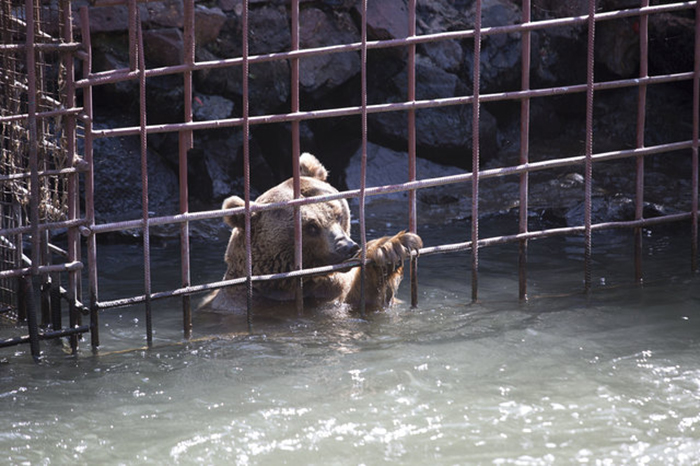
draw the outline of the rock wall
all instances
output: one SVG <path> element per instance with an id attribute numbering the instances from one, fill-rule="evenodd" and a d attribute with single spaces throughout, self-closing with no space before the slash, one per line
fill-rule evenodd
<path id="1" fill-rule="evenodd" d="M 216 207 L 226 195 L 242 192 L 242 137 L 238 128 L 197 132 L 190 160 L 191 196 L 205 207 Z M 532 32 L 531 88 L 585 84 L 587 28 L 585 24 Z M 301 110 L 354 106 L 360 103 L 360 52 L 349 52 L 300 59 Z M 449 40 L 418 45 L 416 64 L 417 99 L 433 99 L 472 94 L 473 40 Z M 464 169 L 471 169 L 471 106 L 452 106 L 417 111 L 417 154 L 424 159 Z M 534 157 L 538 147 L 554 141 L 564 152 L 581 153 L 584 136 L 585 103 L 582 93 L 531 100 L 531 141 Z M 361 41 L 359 2 L 352 0 L 311 0 L 300 3 L 300 47 L 315 47 Z M 196 2 L 196 61 L 204 61 L 241 56 L 241 0 L 210 0 Z M 314 152 L 331 171 L 331 180 L 336 186 L 345 187 L 345 167 L 360 145 L 360 121 L 357 116 L 301 122 L 302 150 Z M 693 70 L 694 19 L 691 11 L 650 16 L 650 74 L 672 73 Z M 166 0 L 162 2 L 138 3 L 143 24 L 147 67 L 181 64 L 183 53 L 182 0 Z M 596 33 L 596 81 L 634 77 L 639 74 L 638 17 L 598 22 Z M 649 87 L 646 144 L 690 139 L 691 91 L 689 82 Z M 254 190 L 260 192 L 291 175 L 291 137 L 289 124 L 253 126 L 251 135 L 252 179 Z M 636 88 L 596 93 L 596 150 L 634 148 L 637 92 Z M 482 104 L 480 150 L 485 164 L 515 163 L 519 148 L 519 101 Z M 194 119 L 207 120 L 241 115 L 241 67 L 197 71 L 195 78 Z M 485 36 L 481 53 L 481 93 L 496 93 L 520 89 L 521 59 L 520 34 Z M 90 7 L 95 72 L 128 66 L 126 7 Z M 251 0 L 250 5 L 250 54 L 289 51 L 291 41 L 289 3 L 278 0 Z M 402 47 L 368 52 L 368 103 L 403 102 L 407 97 L 407 51 Z M 250 111 L 253 116 L 290 111 L 290 68 L 286 60 L 250 65 Z M 420 0 L 417 9 L 417 33 L 427 34 L 473 28 L 474 0 Z M 182 121 L 182 77 L 166 76 L 148 80 L 148 124 Z M 138 105 L 136 82 L 96 87 L 96 111 L 105 125 L 130 120 L 135 125 Z M 403 38 L 409 33 L 406 0 L 370 1 L 367 22 L 369 40 Z M 369 115 L 369 137 L 371 144 L 400 152 L 407 150 L 407 114 L 394 112 Z M 486 27 L 520 23 L 522 14 L 518 0 L 483 0 L 482 25 Z M 532 0 L 533 21 L 588 13 L 588 1 Z M 177 170 L 177 135 L 155 135 L 149 140 L 153 155 L 162 159 L 158 166 L 170 187 L 170 175 L 164 172 Z M 639 2 L 627 0 L 598 0 L 598 11 L 637 6 Z"/>

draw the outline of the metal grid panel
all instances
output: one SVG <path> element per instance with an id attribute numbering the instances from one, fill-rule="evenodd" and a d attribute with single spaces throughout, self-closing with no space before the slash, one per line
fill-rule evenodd
<path id="1" fill-rule="evenodd" d="M 0 12 L 2 39 L 0 46 L 0 167 L 0 181 L 2 217 L 0 250 L 2 257 L 0 276 L 3 309 L 14 318 L 27 321 L 29 334 L 0 342 L 4 346 L 17 343 L 30 342 L 33 356 L 39 356 L 38 339 L 69 335 L 87 330 L 79 325 L 75 303 L 79 301 L 79 271 L 82 265 L 79 261 L 78 223 L 78 159 L 75 154 L 76 140 L 75 132 L 78 109 L 74 108 L 73 56 L 79 45 L 72 42 L 70 2 L 12 1 L 3 2 Z M 63 251 L 49 243 L 54 231 L 69 227 L 69 251 Z M 61 295 L 69 298 L 71 328 L 63 331 L 59 300 Z M 42 291 L 40 322 L 34 307 L 34 280 Z M 68 290 L 61 286 L 60 275 L 51 273 L 69 271 Z M 72 337 L 73 346 L 77 345 L 77 337 Z"/>
<path id="2" fill-rule="evenodd" d="M 151 300 L 182 295 L 185 337 L 191 333 L 190 294 L 233 285 L 247 284 L 250 308 L 253 281 L 296 277 L 339 269 L 339 265 L 305 270 L 301 261 L 301 232 L 299 215 L 295 215 L 295 271 L 263 277 L 252 276 L 249 236 L 246 240 L 248 251 L 248 276 L 214 283 L 191 284 L 189 268 L 189 223 L 244 212 L 247 225 L 252 212 L 290 206 L 296 207 L 337 198 L 357 198 L 360 202 L 361 267 L 365 259 L 365 199 L 369 196 L 405 191 L 409 192 L 409 231 L 417 230 L 416 190 L 450 184 L 470 185 L 472 196 L 472 220 L 468 241 L 430 246 L 421 249 L 421 255 L 471 251 L 471 299 L 478 299 L 479 279 L 479 249 L 497 244 L 519 243 L 520 299 L 527 299 L 527 249 L 529 240 L 565 235 L 581 235 L 584 239 L 584 290 L 592 289 L 591 271 L 592 235 L 597 230 L 624 228 L 635 230 L 635 280 L 641 280 L 641 228 L 668 222 L 689 221 L 691 228 L 690 269 L 698 269 L 698 121 L 700 94 L 700 21 L 696 21 L 694 69 L 662 75 L 648 75 L 648 20 L 651 15 L 688 10 L 700 11 L 698 1 L 650 5 L 649 0 L 640 0 L 638 7 L 609 11 L 596 11 L 596 0 L 588 1 L 588 14 L 532 21 L 530 0 L 523 0 L 521 23 L 483 27 L 481 23 L 481 0 L 476 1 L 476 21 L 471 29 L 416 35 L 416 0 L 408 0 L 409 32 L 405 39 L 367 40 L 367 0 L 361 0 L 361 41 L 301 50 L 299 46 L 299 0 L 290 2 L 292 46 L 288 52 L 249 55 L 249 1 L 242 2 L 242 56 L 197 63 L 194 58 L 194 0 L 184 0 L 184 35 L 186 42 L 182 65 L 146 69 L 137 0 L 102 0 L 98 5 L 128 5 L 130 67 L 102 72 L 91 72 L 88 7 L 82 7 L 80 19 L 85 51 L 82 77 L 75 85 L 84 92 L 85 143 L 86 163 L 92 165 L 92 141 L 97 138 L 140 136 L 143 173 L 142 217 L 126 221 L 95 224 L 92 173 L 88 172 L 85 179 L 86 223 L 81 230 L 88 242 L 88 262 L 93 330 L 97 328 L 97 310 L 140 303 L 146 303 L 147 341 L 152 343 Z M 292 145 L 295 191 L 298 198 L 299 123 L 306 120 L 359 115 L 362 122 L 361 188 L 330 196 L 296 199 L 284 205 L 250 205 L 250 159 L 248 137 L 251 126 L 283 122 L 292 123 Z M 199 130 L 240 127 L 243 132 L 245 207 L 236 209 L 190 212 L 187 202 L 187 152 Z M 423 109 L 457 105 L 472 106 L 472 171 L 461 175 L 431 179 L 417 179 L 415 170 L 416 142 L 415 113 Z M 580 155 L 538 160 L 530 158 L 530 101 L 535 98 L 576 94 L 586 95 L 585 144 Z M 299 102 L 299 61 L 305 58 L 337 53 L 357 53 L 361 60 L 361 105 L 302 111 Z M 532 231 L 528 225 L 529 177 L 531 173 L 571 166 L 584 166 L 584 220 L 581 225 Z M 586 82 L 532 89 L 530 84 L 531 32 L 545 29 L 574 26 L 587 28 Z M 429 99 L 416 99 L 416 45 L 451 39 L 473 40 L 473 90 L 472 94 Z M 126 229 L 141 229 L 144 243 L 144 294 L 107 301 L 99 301 L 96 236 Z M 405 112 L 408 116 L 408 161 L 410 178 L 405 183 L 382 186 L 366 186 L 367 116 L 383 112 Z M 648 156 L 678 151 L 688 154 L 693 165 L 690 211 L 652 218 L 643 217 L 644 161 Z M 693 138 L 645 146 L 643 136 L 647 120 L 646 95 L 648 86 L 686 81 L 693 82 Z M 146 135 L 169 132 L 180 134 L 180 214 L 173 216 L 150 217 L 148 213 Z M 639 22 L 640 71 L 638 77 L 598 82 L 594 73 L 596 28 L 601 22 L 635 17 Z M 521 102 L 520 152 L 517 164 L 487 169 L 481 168 L 479 134 L 481 104 L 502 101 Z M 622 159 L 636 159 L 635 220 L 593 222 L 591 209 L 594 168 L 603 162 Z M 631 149 L 594 152 L 594 104 L 597 93 L 616 88 L 638 89 L 636 145 Z M 242 69 L 243 109 L 241 117 L 210 121 L 192 121 L 192 72 L 227 67 Z M 519 226 L 516 234 L 491 237 L 479 236 L 479 189 L 484 180 L 516 175 L 519 180 Z M 486 93 L 480 89 L 481 46 L 486 37 L 508 34 L 519 35 L 522 46 L 521 89 Z M 408 49 L 408 93 L 406 101 L 367 103 L 367 52 L 387 48 Z M 251 116 L 248 86 L 249 66 L 270 61 L 288 61 L 292 78 L 290 112 Z M 140 90 L 140 125 L 96 130 L 92 126 L 92 91 L 95 86 L 126 81 L 137 82 Z M 180 224 L 182 285 L 169 291 L 151 291 L 149 231 L 155 225 Z M 185 89 L 184 114 L 180 123 L 148 125 L 145 91 L 149 78 L 173 74 L 182 75 Z M 411 259 L 412 301 L 417 300 L 416 258 Z M 96 330 L 92 332 L 94 347 L 99 344 Z"/>

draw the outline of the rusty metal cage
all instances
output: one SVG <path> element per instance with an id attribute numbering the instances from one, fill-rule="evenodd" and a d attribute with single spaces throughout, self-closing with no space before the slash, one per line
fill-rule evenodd
<path id="1" fill-rule="evenodd" d="M 519 244 L 519 297 L 527 300 L 527 252 L 529 240 L 568 235 L 584 238 L 583 267 L 584 291 L 592 290 L 592 235 L 604 229 L 632 229 L 635 239 L 635 281 L 642 281 L 642 228 L 669 222 L 686 222 L 690 227 L 689 270 L 698 270 L 698 136 L 700 108 L 700 3 L 696 1 L 658 2 L 642 0 L 627 8 L 603 10 L 596 0 L 588 0 L 586 12 L 533 21 L 531 0 L 522 0 L 522 19 L 516 24 L 481 25 L 482 0 L 474 0 L 475 22 L 471 28 L 428 34 L 417 34 L 416 0 L 407 0 L 408 31 L 405 37 L 368 40 L 367 22 L 368 0 L 358 1 L 361 41 L 308 48 L 299 47 L 300 0 L 289 1 L 291 48 L 278 53 L 250 54 L 249 1 L 243 0 L 236 9 L 242 21 L 241 56 L 205 61 L 195 61 L 195 0 L 183 0 L 182 9 L 183 54 L 178 65 L 147 68 L 139 6 L 146 2 L 134 0 L 98 0 L 90 5 L 76 1 L 3 1 L 0 22 L 2 28 L 0 96 L 2 103 L 2 200 L 0 293 L 2 310 L 23 308 L 30 334 L 0 341 L 0 347 L 29 342 L 36 357 L 40 354 L 39 339 L 70 336 L 73 350 L 77 348 L 79 334 L 90 332 L 93 349 L 99 346 L 98 315 L 104 309 L 144 303 L 148 345 L 152 345 L 152 300 L 171 297 L 182 298 L 184 336 L 189 339 L 192 327 L 190 295 L 227 286 L 246 284 L 250 298 L 253 281 L 297 277 L 336 269 L 332 266 L 307 270 L 301 262 L 301 224 L 298 214 L 295 218 L 295 271 L 263 277 L 253 277 L 248 239 L 248 276 L 220 282 L 192 284 L 190 273 L 190 223 L 243 212 L 248 223 L 252 212 L 343 198 L 358 198 L 362 254 L 358 266 L 365 260 L 366 231 L 364 206 L 367 196 L 408 191 L 408 231 L 417 232 L 416 192 L 423 188 L 459 183 L 471 190 L 471 223 L 464 242 L 426 246 L 419 253 L 423 255 L 471 251 L 471 300 L 479 298 L 479 249 L 498 244 Z M 361 187 L 331 196 L 299 197 L 300 122 L 346 116 L 360 117 L 362 141 Z M 243 134 L 245 208 L 191 212 L 188 200 L 188 154 L 199 131 L 238 127 Z M 139 137 L 142 169 L 141 217 L 105 223 L 96 221 L 94 203 L 95 182 L 94 141 L 125 136 Z M 471 107 L 472 170 L 462 175 L 427 179 L 416 178 L 416 113 L 422 110 L 464 105 Z M 291 123 L 293 174 L 297 188 L 296 199 L 285 205 L 250 205 L 250 126 Z M 533 99 L 576 94 L 586 97 L 583 152 L 570 156 L 532 159 L 530 152 L 531 103 Z M 532 230 L 528 220 L 529 180 L 531 174 L 571 166 L 583 167 L 583 223 L 574 226 Z M 301 59 L 343 53 L 358 54 L 361 65 L 358 105 L 302 111 L 299 88 Z M 452 39 L 470 39 L 473 44 L 472 93 L 427 99 L 417 99 L 416 58 L 418 46 Z M 586 29 L 585 81 L 538 88 L 531 87 L 532 33 L 558 27 L 578 27 Z M 140 230 L 143 243 L 144 293 L 107 301 L 98 299 L 97 236 L 124 230 Z M 368 115 L 398 111 L 407 115 L 407 160 L 409 178 L 403 183 L 369 187 L 366 182 Z M 644 178 L 646 157 L 669 153 L 680 154 L 692 165 L 690 200 L 686 211 L 645 218 L 644 213 Z M 681 11 L 695 16 L 693 68 L 666 74 L 650 75 L 648 61 L 650 16 Z M 647 145 L 643 133 L 649 120 L 646 99 L 649 86 L 687 81 L 692 87 L 692 134 L 689 138 Z M 177 134 L 179 145 L 179 214 L 153 217 L 149 212 L 147 137 L 163 133 Z M 634 160 L 635 205 L 633 221 L 592 221 L 592 190 L 595 166 L 620 158 Z M 517 103 L 520 109 L 520 158 L 502 167 L 483 168 L 480 146 L 480 105 L 495 102 Z M 637 89 L 635 145 L 596 153 L 593 142 L 595 134 L 594 103 L 599 93 L 618 88 Z M 638 32 L 639 70 L 633 78 L 597 80 L 595 70 L 596 29 L 601 23 L 633 18 Z M 241 70 L 242 106 L 241 117 L 202 121 L 193 121 L 193 72 L 227 68 Z M 121 8 L 128 23 L 128 67 L 93 72 L 89 15 L 100 8 Z M 519 232 L 484 238 L 480 233 L 480 187 L 485 179 L 518 177 Z M 482 43 L 489 38 L 515 34 L 521 42 L 521 77 L 518 89 L 483 93 L 481 86 Z M 372 50 L 405 49 L 408 63 L 407 96 L 402 102 L 368 102 L 367 56 Z M 287 62 L 291 72 L 290 111 L 266 114 L 251 110 L 249 84 L 251 64 Z M 93 89 L 113 83 L 131 83 L 139 88 L 139 125 L 112 128 L 94 128 Z M 180 234 L 180 283 L 169 291 L 153 292 L 151 283 L 150 231 L 162 225 L 176 225 Z M 146 101 L 148 80 L 162 76 L 179 76 L 184 86 L 183 113 L 175 123 L 148 124 Z M 51 234 L 66 231 L 68 247 L 59 263 L 52 263 Z M 44 330 L 37 324 L 31 282 L 40 282 Z M 411 259 L 411 298 L 417 302 L 417 257 Z M 60 296 L 68 301 L 70 322 L 62 330 Z M 87 274 L 87 303 L 84 307 L 80 275 L 84 263 Z M 78 132 L 84 140 L 82 157 L 78 154 Z M 83 76 L 77 80 L 75 62 L 79 62 Z M 88 252 L 84 262 L 80 251 L 83 241 Z M 89 326 L 80 321 L 83 314 L 91 316 Z M 80 43 L 73 39 L 74 29 L 80 32 Z M 81 105 L 76 104 L 76 93 L 82 93 Z M 62 274 L 66 276 L 66 289 L 61 286 Z"/>
<path id="2" fill-rule="evenodd" d="M 77 258 L 78 243 L 74 241 L 71 250 L 72 260 L 68 264 L 65 259 L 69 254 L 51 243 L 51 235 L 77 218 L 78 206 L 75 147 L 75 114 L 71 84 L 73 66 L 71 52 L 78 50 L 71 40 L 70 4 L 66 2 L 9 1 L 1 3 L 0 26 L 2 30 L 0 92 L 0 164 L 3 170 L 0 174 L 2 219 L 0 249 L 2 256 L 0 279 L 3 315 L 11 320 L 27 321 L 30 335 L 11 338 L 3 343 L 30 342 L 34 356 L 39 354 L 38 339 L 70 335 L 88 330 L 77 325 L 77 312 L 72 304 L 71 329 L 63 329 L 60 307 L 60 295 L 71 293 L 71 301 L 76 302 L 79 277 L 75 272 L 82 267 Z M 41 287 L 41 320 L 35 311 L 34 282 Z M 70 271 L 71 292 L 61 287 L 59 272 Z M 39 332 L 40 325 L 47 331 Z"/>

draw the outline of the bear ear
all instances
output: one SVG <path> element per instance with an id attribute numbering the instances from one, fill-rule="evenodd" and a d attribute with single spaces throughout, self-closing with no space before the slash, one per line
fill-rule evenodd
<path id="1" fill-rule="evenodd" d="M 224 217 L 224 222 L 233 228 L 239 228 L 244 229 L 245 225 L 245 215 L 244 212 L 232 215 L 228 215 Z M 245 201 L 238 196 L 230 196 L 229 198 L 225 199 L 222 205 L 222 210 L 225 210 L 239 207 L 243 207 L 245 205 Z M 253 204 L 251 201 L 251 207 Z M 251 214 L 251 217 L 255 214 Z"/>
<path id="2" fill-rule="evenodd" d="M 306 151 L 305 153 L 301 154 L 299 162 L 300 166 L 300 172 L 301 176 L 304 176 L 316 178 L 322 181 L 326 181 L 328 173 L 326 169 L 316 157 Z"/>

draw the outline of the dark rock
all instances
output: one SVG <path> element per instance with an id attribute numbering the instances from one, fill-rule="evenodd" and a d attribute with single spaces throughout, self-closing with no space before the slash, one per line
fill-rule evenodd
<path id="1" fill-rule="evenodd" d="M 237 15 L 241 15 L 243 7 L 243 0 L 218 0 L 218 5 L 220 9 L 227 12 L 230 11 L 234 11 Z M 286 3 L 282 0 L 249 0 L 249 5 L 254 6 L 258 4 L 282 4 Z"/>
<path id="2" fill-rule="evenodd" d="M 195 138 L 194 148 L 188 152 L 188 170 L 190 182 L 190 194 L 206 206 L 210 208 L 216 208 L 225 197 L 234 194 L 240 195 L 244 192 L 243 175 L 243 147 L 242 131 L 238 129 L 201 131 L 200 137 Z M 251 166 L 250 171 L 252 192 L 258 194 L 276 183 L 269 166 L 261 155 L 257 144 L 253 143 L 250 146 L 250 156 Z"/>
<path id="3" fill-rule="evenodd" d="M 249 91 L 251 115 L 268 114 L 279 110 L 288 101 L 290 93 L 290 75 L 289 66 L 286 60 L 253 64 L 249 65 Z M 249 36 L 256 39 L 249 42 L 251 55 L 284 51 L 289 50 L 290 45 L 289 18 L 284 8 L 265 6 L 254 10 L 251 14 L 249 24 Z M 207 94 L 217 94 L 239 103 L 242 95 L 242 68 L 237 66 L 216 69 L 204 70 L 195 73 L 197 88 Z M 240 18 L 232 17 L 225 22 L 216 41 L 205 47 L 196 47 L 196 57 L 197 61 L 209 61 L 241 56 L 241 29 Z"/>
<path id="4" fill-rule="evenodd" d="M 391 39 L 404 38 L 408 36 L 408 12 L 407 5 L 405 0 L 385 0 L 379 1 L 367 2 L 367 32 L 369 40 L 386 40 Z M 355 3 L 355 15 L 361 16 L 361 9 L 359 4 Z"/>
<path id="5" fill-rule="evenodd" d="M 399 152 L 368 142 L 367 152 L 366 187 L 372 187 L 409 182 L 408 169 L 408 154 L 404 152 Z M 417 200 L 427 204 L 444 204 L 456 202 L 463 194 L 463 189 L 457 188 L 453 185 L 442 186 L 417 190 Z M 440 165 L 417 157 L 416 162 L 417 179 L 424 179 L 463 174 L 463 170 L 453 167 Z M 360 189 L 361 159 L 362 153 L 360 148 L 352 157 L 346 171 L 346 182 L 349 189 Z M 384 200 L 403 200 L 408 199 L 408 192 L 395 193 L 367 197 L 367 203 Z"/>
<path id="6" fill-rule="evenodd" d="M 597 223 L 619 221 L 630 221 L 635 219 L 635 201 L 627 196 L 618 195 L 611 197 L 592 197 L 591 216 L 592 223 Z M 663 205 L 650 202 L 644 202 L 643 209 L 643 218 L 651 218 L 678 213 L 675 209 L 670 209 Z M 575 226 L 584 225 L 585 206 L 582 202 L 566 212 L 565 216 L 567 226 Z"/>
<path id="7" fill-rule="evenodd" d="M 201 5 L 197 5 L 195 9 L 195 31 L 196 43 L 199 45 L 204 45 L 214 40 L 218 37 L 222 27 L 226 21 L 227 18 L 220 8 L 207 8 Z"/>
<path id="8" fill-rule="evenodd" d="M 585 83 L 586 79 L 587 65 L 586 61 L 587 51 L 585 40 L 576 27 L 570 28 L 553 28 L 545 30 L 533 31 L 532 36 L 532 50 L 531 87 L 535 88 L 539 87 L 562 86 L 578 83 Z"/>
<path id="9" fill-rule="evenodd" d="M 138 137 L 123 137 L 119 138 L 101 138 L 94 141 L 95 212 L 98 223 L 138 219 L 142 217 L 141 160 L 140 142 Z M 163 161 L 157 154 L 148 150 L 148 209 L 152 216 L 171 215 L 178 213 L 179 197 L 177 176 Z M 96 121 L 95 128 L 102 128 L 124 126 L 126 122 L 110 121 Z M 159 229 L 154 229 L 154 234 L 158 235 L 165 232 Z"/>
<path id="10" fill-rule="evenodd" d="M 678 15 L 670 14 L 651 15 L 650 19 L 649 32 L 650 37 L 649 46 L 649 62 L 650 74 L 668 74 L 689 71 L 693 70 L 695 26 L 694 19 Z"/>
<path id="11" fill-rule="evenodd" d="M 464 50 L 458 41 L 454 40 L 441 40 L 441 41 L 422 44 L 418 49 L 419 53 L 430 58 L 434 65 L 450 73 L 458 73 L 462 66 L 464 55 Z"/>
<path id="12" fill-rule="evenodd" d="M 648 146 L 692 139 L 692 102 L 688 101 L 687 95 L 682 89 L 672 85 L 667 84 L 647 87 L 646 114 L 644 144 Z M 635 88 L 613 90 L 601 92 L 596 96 L 594 113 L 595 123 L 594 141 L 597 150 L 616 150 L 636 147 L 637 133 L 637 104 L 639 91 Z"/>
<path id="13" fill-rule="evenodd" d="M 184 48 L 183 41 L 183 36 L 181 30 L 177 28 L 168 28 L 166 29 L 155 29 L 143 31 L 144 48 L 147 64 L 152 67 L 159 67 L 175 65 L 183 63 L 183 52 Z"/>
<path id="14" fill-rule="evenodd" d="M 218 0 L 218 5 L 221 10 L 225 12 L 233 11 L 240 16 L 242 9 L 242 0 Z"/>
<path id="15" fill-rule="evenodd" d="M 490 92 L 514 90 L 519 89 L 521 73 L 521 47 L 520 34 L 500 34 L 491 36 L 485 36 L 482 40 L 480 58 L 480 87 L 483 92 Z M 512 3 L 505 0 L 484 0 L 482 7 L 482 27 L 503 26 L 520 23 L 522 18 L 521 10 Z M 472 77 L 474 68 L 474 56 L 473 41 L 469 41 L 470 47 L 465 47 L 465 63 L 466 75 Z M 473 17 L 475 13 L 472 9 L 470 13 Z"/>
<path id="16" fill-rule="evenodd" d="M 230 117 L 234 107 L 234 103 L 226 98 L 216 95 L 211 95 L 197 94 L 192 105 L 194 119 L 199 121 L 223 119 Z"/>
<path id="17" fill-rule="evenodd" d="M 92 39 L 93 65 L 92 70 L 96 72 L 127 68 L 129 67 L 129 59 L 127 45 L 127 38 L 122 34 L 95 34 Z M 118 107 L 130 109 L 137 104 L 138 88 L 138 81 L 130 80 L 94 87 L 95 103 L 106 106 L 111 109 Z"/>
<path id="18" fill-rule="evenodd" d="M 249 37 L 253 40 L 249 40 L 249 53 L 253 55 L 285 51 L 289 50 L 291 46 L 290 18 L 285 8 L 270 5 L 253 8 L 249 13 Z M 240 57 L 242 53 L 242 23 L 239 11 L 231 15 L 223 25 L 216 43 L 210 45 L 211 51 L 222 58 Z"/>
<path id="19" fill-rule="evenodd" d="M 287 103 L 290 95 L 289 68 L 286 62 L 275 61 L 252 64 L 249 68 L 249 107 L 251 115 L 260 115 L 272 113 L 279 110 L 283 104 Z M 241 67 L 228 67 L 216 69 L 203 70 L 195 74 L 197 87 L 200 91 L 210 94 L 217 93 L 237 103 L 241 103 L 242 87 L 242 72 Z M 214 60 L 219 59 L 206 49 L 197 48 L 197 60 Z M 239 104 L 237 108 L 242 108 Z"/>
<path id="20" fill-rule="evenodd" d="M 169 28 L 183 28 L 183 2 L 180 0 L 166 0 L 164 1 L 147 3 L 146 6 L 150 23 L 154 26 Z"/>
<path id="21" fill-rule="evenodd" d="M 416 112 L 416 130 L 417 144 L 422 156 L 443 163 L 449 163 L 449 156 L 458 153 L 464 156 L 470 154 L 472 139 L 472 105 L 452 105 L 438 108 L 421 109 Z M 416 61 L 416 97 L 420 100 L 468 95 L 468 91 L 456 76 L 446 72 L 435 66 L 427 59 L 419 57 Z M 405 146 L 408 136 L 407 113 L 395 111 L 370 115 L 371 137 L 376 141 L 386 141 L 390 146 L 398 149 Z M 387 95 L 383 98 L 374 97 L 372 101 L 401 101 L 407 98 L 407 72 L 405 69 L 383 87 Z M 495 147 L 496 121 L 483 107 L 480 112 L 481 120 L 480 129 L 482 148 L 487 149 Z M 468 166 L 469 158 L 463 157 L 460 166 Z"/>
<path id="22" fill-rule="evenodd" d="M 300 59 L 299 65 L 300 71 L 300 85 L 305 92 L 313 94 L 317 97 L 342 84 L 360 72 L 360 57 L 358 52 L 348 52 L 319 55 Z M 352 19 L 348 13 L 336 12 L 332 15 L 317 8 L 309 7 L 300 12 L 300 43 L 302 48 L 308 48 L 351 43 L 360 41 L 360 35 Z"/>
<path id="23" fill-rule="evenodd" d="M 451 0 L 435 0 L 428 2 L 417 2 L 416 10 L 417 16 L 417 26 L 419 33 L 424 34 L 435 33 L 469 28 L 468 22 L 464 12 L 457 9 Z"/>
<path id="24" fill-rule="evenodd" d="M 260 150 L 260 153 L 268 165 L 270 185 L 261 186 L 263 191 L 287 179 L 292 176 L 292 139 L 291 124 L 287 123 L 275 123 L 277 124 L 259 125 L 252 129 L 253 138 Z M 300 150 L 317 153 L 314 141 L 314 135 L 307 122 L 300 122 Z"/>
<path id="25" fill-rule="evenodd" d="M 610 72 L 619 77 L 625 77 L 639 76 L 639 23 L 637 18 L 623 18 L 615 20 L 601 22 L 596 27 L 596 49 L 595 58 L 597 62 L 604 65 Z"/>
<path id="26" fill-rule="evenodd" d="M 90 23 L 90 31 L 92 34 L 106 32 L 120 32 L 128 30 L 129 25 L 128 10 L 126 5 L 118 5 L 117 6 L 101 7 L 94 7 L 89 9 Z"/>
<path id="27" fill-rule="evenodd" d="M 146 90 L 147 100 L 146 104 L 149 124 L 170 123 L 182 121 L 184 114 L 184 90 L 181 76 L 175 75 L 165 75 L 149 79 Z"/>
<path id="28" fill-rule="evenodd" d="M 533 88 L 539 87 L 560 86 L 585 82 L 586 78 L 587 38 L 587 27 L 585 23 L 575 25 L 555 27 L 533 31 L 531 35 L 532 45 L 532 59 L 531 76 Z M 532 6 L 532 17 L 534 21 L 574 16 L 582 16 L 588 14 L 588 0 L 576 0 L 563 2 L 556 0 L 534 0 Z M 571 106 L 569 99 L 562 99 L 561 109 Z"/>
<path id="29" fill-rule="evenodd" d="M 206 69 L 194 72 L 195 86 L 200 92 L 211 94 L 216 93 L 230 99 L 241 96 L 235 92 L 240 90 L 240 86 L 234 86 L 233 82 L 236 78 L 240 83 L 241 67 L 225 67 L 227 68 Z M 196 59 L 198 62 L 219 60 L 220 58 L 206 48 L 202 47 L 196 47 Z"/>
<path id="30" fill-rule="evenodd" d="M 557 0 L 532 0 L 532 13 L 533 19 L 541 20 L 544 19 L 587 15 L 589 7 L 589 0 L 569 0 L 565 1 Z"/>

